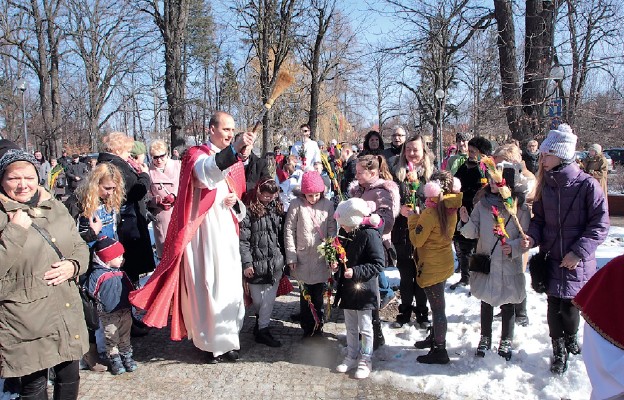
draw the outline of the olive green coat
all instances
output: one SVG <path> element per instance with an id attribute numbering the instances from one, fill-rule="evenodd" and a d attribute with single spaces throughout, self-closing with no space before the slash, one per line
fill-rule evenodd
<path id="1" fill-rule="evenodd" d="M 62 203 L 52 198 L 48 192 L 40 188 L 40 201 L 34 208 L 14 201 L 0 193 L 0 374 L 3 378 L 24 376 L 56 365 L 62 362 L 80 359 L 88 349 L 88 338 L 81 301 L 76 283 L 73 279 L 56 286 L 48 286 L 44 278 L 44 273 L 51 269 L 51 264 L 60 261 L 55 251 L 33 227 L 26 229 L 16 224 L 9 222 L 7 212 L 15 211 L 20 208 L 28 213 L 34 223 L 47 230 L 66 259 L 78 262 L 81 275 L 88 267 L 89 254 L 87 246 L 78 233 L 75 223 Z"/>

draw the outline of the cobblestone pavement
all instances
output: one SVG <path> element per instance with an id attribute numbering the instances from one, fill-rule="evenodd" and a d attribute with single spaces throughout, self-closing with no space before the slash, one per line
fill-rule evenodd
<path id="1" fill-rule="evenodd" d="M 241 359 L 238 363 L 205 364 L 203 354 L 188 341 L 174 342 L 169 339 L 169 329 L 152 330 L 147 337 L 133 339 L 135 358 L 139 363 L 139 370 L 114 377 L 109 373 L 96 373 L 89 371 L 81 371 L 80 399 L 110 399 L 267 399 L 271 398 L 288 399 L 435 399 L 429 395 L 406 392 L 369 379 L 357 380 L 351 375 L 332 372 L 335 366 L 342 358 L 340 341 L 344 341 L 344 322 L 341 311 L 334 308 L 330 321 L 325 324 L 325 338 L 302 338 L 302 332 L 298 325 L 290 320 L 290 315 L 298 310 L 298 291 L 277 299 L 270 328 L 276 337 L 284 344 L 278 349 L 255 343 L 252 332 L 255 319 L 247 314 L 241 334 Z"/>

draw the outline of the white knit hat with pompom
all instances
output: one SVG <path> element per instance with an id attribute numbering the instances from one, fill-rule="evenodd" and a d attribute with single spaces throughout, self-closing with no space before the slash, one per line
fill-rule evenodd
<path id="1" fill-rule="evenodd" d="M 375 203 L 371 201 L 366 201 L 360 198 L 351 198 L 340 203 L 337 207 L 334 216 L 339 225 L 344 227 L 355 228 L 364 223 L 376 227 L 381 223 L 381 218 L 376 214 L 371 214 L 375 211 L 376 207 Z"/>

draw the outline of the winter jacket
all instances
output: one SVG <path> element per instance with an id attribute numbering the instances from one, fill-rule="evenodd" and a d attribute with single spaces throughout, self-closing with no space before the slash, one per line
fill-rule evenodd
<path id="1" fill-rule="evenodd" d="M 149 175 L 145 173 L 137 173 L 127 162 L 116 155 L 103 152 L 99 154 L 98 163 L 109 162 L 119 168 L 124 180 L 126 198 L 121 207 L 118 231 L 119 240 L 125 248 L 125 261 L 123 269 L 133 281 L 138 280 L 140 274 L 154 271 L 155 265 L 147 221 L 141 210 L 140 202 L 143 202 L 149 190 L 151 184 Z"/>
<path id="2" fill-rule="evenodd" d="M 49 176 L 51 169 L 50 163 L 47 161 L 43 160 L 42 162 L 37 162 L 37 168 L 39 176 L 39 184 L 48 190 L 51 189 L 49 185 Z"/>
<path id="3" fill-rule="evenodd" d="M 549 251 L 548 263 L 549 267 L 549 282 L 547 294 L 555 297 L 567 299 L 573 298 L 596 271 L 595 251 L 607 236 L 610 224 L 606 200 L 596 180 L 581 170 L 576 162 L 544 173 L 544 183 L 540 199 L 534 201 L 532 210 L 534 214 L 529 227 L 528 234 L 543 251 Z M 571 251 L 582 259 L 573 271 L 559 266 L 565 255 Z"/>
<path id="4" fill-rule="evenodd" d="M 325 283 L 331 274 L 325 259 L 318 252 L 318 247 L 325 238 L 336 236 L 337 226 L 334 216 L 334 208 L 332 202 L 323 197 L 313 206 L 309 206 L 302 197 L 297 197 L 291 202 L 286 216 L 284 230 L 284 240 L 286 259 L 286 264 L 296 263 L 296 269 L 290 273 L 294 278 L 308 284 Z M 316 225 L 314 221 L 318 224 L 318 230 Z"/>
<path id="5" fill-rule="evenodd" d="M 344 165 L 343 168 L 343 172 L 340 184 L 343 195 L 348 196 L 349 187 L 351 183 L 355 181 L 356 169 L 357 162 L 357 158 L 354 154 Z"/>
<path id="6" fill-rule="evenodd" d="M 401 151 L 403 147 L 403 145 L 401 145 L 397 147 L 393 144 L 391 144 L 390 147 L 384 149 L 382 153 L 382 154 L 386 160 L 386 161 L 390 166 L 390 160 L 394 157 L 399 156 Z"/>
<path id="7" fill-rule="evenodd" d="M 472 239 L 478 239 L 476 254 L 491 255 L 490 273 L 486 274 L 474 272 L 470 272 L 470 286 L 472 294 L 477 298 L 496 308 L 504 304 L 518 304 L 526 297 L 525 278 L 523 267 L 523 255 L 527 252 L 521 248 L 522 237 L 516 225 L 503 204 L 501 196 L 488 191 L 474 208 L 467 223 L 461 227 L 461 234 L 465 237 Z M 496 206 L 505 224 L 505 228 L 509 236 L 506 240 L 506 244 L 510 245 L 512 249 L 511 256 L 504 255 L 502 251 L 502 244 L 493 233 L 494 225 L 494 218 L 492 214 L 492 206 Z M 527 230 L 530 222 L 530 209 L 524 204 L 517 209 L 517 216 L 523 230 Z"/>
<path id="8" fill-rule="evenodd" d="M 88 349 L 88 336 L 81 301 L 76 283 L 73 279 L 56 286 L 50 286 L 43 277 L 52 264 L 59 261 L 58 255 L 41 234 L 32 227 L 26 229 L 9 221 L 7 213 L 21 209 L 27 213 L 35 224 L 46 230 L 65 258 L 76 262 L 81 274 L 87 270 L 89 253 L 86 245 L 78 233 L 74 222 L 61 202 L 57 201 L 47 191 L 39 187 L 40 200 L 35 208 L 14 201 L 0 193 L 0 374 L 3 378 L 23 376 L 52 367 L 66 361 L 79 360 Z"/>
<path id="9" fill-rule="evenodd" d="M 277 213 L 274 201 L 268 204 L 265 215 L 259 218 L 252 215 L 249 209 L 245 217 L 240 223 L 240 249 L 243 272 L 248 266 L 253 266 L 255 275 L 251 278 L 245 278 L 248 283 L 255 284 L 273 284 L 281 278 L 285 264 L 284 260 L 283 229 L 284 216 Z"/>
<path id="10" fill-rule="evenodd" d="M 522 160 L 524 161 L 526 169 L 532 173 L 532 174 L 536 174 L 539 168 L 539 155 L 540 155 L 539 151 L 535 152 L 536 153 L 531 153 L 527 150 L 525 150 L 522 155 Z"/>
<path id="11" fill-rule="evenodd" d="M 65 171 L 67 180 L 67 187 L 70 192 L 73 192 L 78 186 L 88 173 L 88 168 L 86 164 L 81 162 L 73 163 L 68 164 Z M 76 180 L 76 178 L 80 178 L 80 180 Z"/>
<path id="12" fill-rule="evenodd" d="M 409 236 L 412 244 L 416 249 L 417 254 L 414 258 L 418 260 L 417 265 L 416 280 L 419 286 L 425 288 L 443 282 L 454 273 L 454 258 L 451 244 L 454 231 L 457 224 L 457 209 L 461 206 L 462 194 L 446 194 L 443 199 L 448 211 L 447 227 L 448 237 L 442 235 L 436 209 L 432 207 L 426 209 L 420 214 L 413 214 L 408 218 Z"/>
<path id="13" fill-rule="evenodd" d="M 353 269 L 353 278 L 344 278 L 344 266 L 340 266 L 337 283 L 336 301 L 342 309 L 359 310 L 377 309 L 379 302 L 379 289 L 377 276 L 384 269 L 385 261 L 385 253 L 380 234 L 376 229 L 369 226 L 360 226 L 360 228 L 348 233 L 344 229 L 340 231 L 341 242 L 345 249 L 347 260 L 347 267 Z"/>
<path id="14" fill-rule="evenodd" d="M 583 170 L 588 174 L 594 177 L 599 183 L 606 197 L 608 194 L 607 176 L 608 172 L 608 162 L 603 154 L 598 154 L 593 157 L 588 157 L 583 161 L 582 166 Z"/>
<path id="15" fill-rule="evenodd" d="M 366 201 L 373 201 L 376 205 L 375 213 L 379 215 L 383 220 L 384 224 L 382 240 L 390 242 L 392 231 L 396 218 L 399 214 L 400 208 L 400 198 L 398 186 L 394 182 L 379 178 L 377 181 L 366 185 L 360 185 L 356 180 L 349 186 L 349 193 L 350 197 L 356 197 L 361 198 Z"/>
<path id="16" fill-rule="evenodd" d="M 98 308 L 101 312 L 110 313 L 131 307 L 128 296 L 133 287 L 126 273 L 116 268 L 111 268 L 104 264 L 96 257 L 91 265 L 91 271 L 89 275 L 88 286 L 88 292 L 98 300 Z"/>

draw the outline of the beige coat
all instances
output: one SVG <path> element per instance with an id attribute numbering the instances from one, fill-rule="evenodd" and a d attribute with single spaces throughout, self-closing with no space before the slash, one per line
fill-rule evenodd
<path id="1" fill-rule="evenodd" d="M 291 202 L 285 221 L 284 234 L 284 240 L 286 256 L 286 264 L 297 263 L 296 269 L 290 273 L 294 278 L 308 284 L 314 284 L 326 282 L 330 275 L 330 271 L 324 259 L 318 252 L 317 248 L 325 238 L 337 236 L 337 225 L 333 216 L 334 208 L 330 200 L 322 198 L 313 206 L 306 206 L 307 202 L 299 196 Z M 314 221 L 318 223 L 318 230 Z"/>
<path id="2" fill-rule="evenodd" d="M 29 207 L 0 194 L 0 374 L 3 378 L 24 376 L 56 365 L 62 362 L 80 359 L 88 349 L 88 338 L 81 301 L 76 282 L 69 281 L 57 286 L 48 286 L 43 277 L 53 263 L 59 261 L 57 254 L 38 232 L 32 226 L 27 230 L 18 225 L 9 222 L 7 213 L 21 209 L 27 212 L 34 223 L 47 230 L 65 257 L 78 263 L 81 273 L 87 272 L 89 252 L 86 244 L 79 235 L 74 221 L 62 203 L 54 199 L 44 189 L 39 188 L 41 199 L 36 207 Z"/>
<path id="3" fill-rule="evenodd" d="M 582 163 L 582 169 L 587 173 L 595 178 L 599 182 L 602 189 L 606 198 L 608 194 L 607 176 L 608 172 L 608 164 L 606 159 L 603 154 L 598 154 L 593 157 L 588 156 Z"/>

